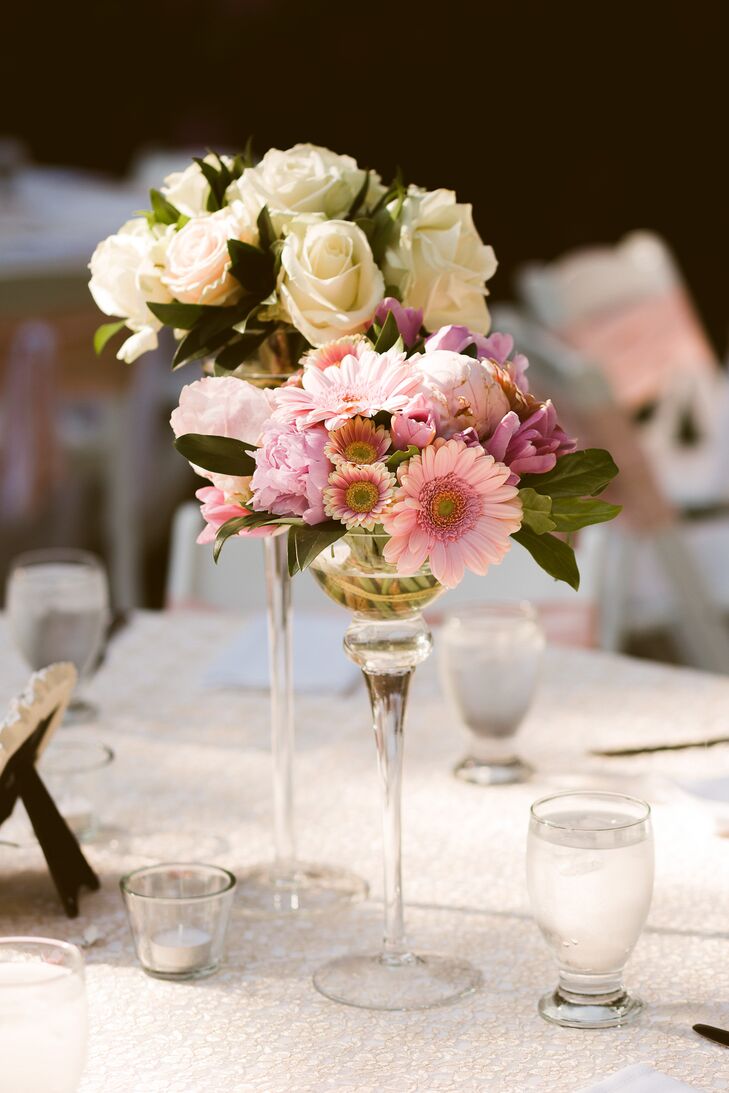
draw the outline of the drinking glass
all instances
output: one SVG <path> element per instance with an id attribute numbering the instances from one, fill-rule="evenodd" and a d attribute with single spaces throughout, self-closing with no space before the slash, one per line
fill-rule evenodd
<path id="1" fill-rule="evenodd" d="M 106 573 L 100 560 L 89 552 L 67 549 L 31 551 L 19 556 L 12 562 L 8 580 L 6 602 L 12 634 L 20 652 L 34 671 L 58 661 L 71 661 L 76 667 L 80 683 L 91 673 L 98 660 L 103 644 L 109 616 L 109 603 Z M 95 707 L 76 694 L 69 705 L 66 720 L 70 722 L 88 721 L 97 715 Z"/>
<path id="2" fill-rule="evenodd" d="M 538 683 L 545 640 L 535 609 L 528 602 L 497 604 L 484 603 L 458 609 L 448 614 L 439 639 L 439 660 L 442 683 L 452 704 L 469 733 L 469 753 L 453 770 L 460 779 L 480 785 L 506 784 L 523 781 L 531 771 L 519 758 L 514 749 L 514 737 L 530 706 Z"/>
<path id="3" fill-rule="evenodd" d="M 648 804 L 635 798 L 608 792 L 565 792 L 539 800 L 531 808 L 527 856 L 528 887 L 534 916 L 559 966 L 558 987 L 540 1000 L 538 1010 L 544 1018 L 559 1025 L 578 1028 L 598 1028 L 622 1025 L 635 1018 L 643 1006 L 639 999 L 627 993 L 623 985 L 623 969 L 637 941 L 648 914 L 652 895 L 654 862 L 653 838 Z"/>
<path id="4" fill-rule="evenodd" d="M 86 1059 L 87 1035 L 87 1014 L 83 958 L 78 948 L 62 941 L 32 937 L 0 937 L 0 1086 L 9 1093 L 75 1093 L 79 1086 Z"/>

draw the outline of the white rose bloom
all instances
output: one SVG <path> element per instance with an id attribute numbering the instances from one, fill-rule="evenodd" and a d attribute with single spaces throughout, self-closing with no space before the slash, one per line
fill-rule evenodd
<path id="1" fill-rule="evenodd" d="M 276 228 L 280 230 L 293 217 L 304 214 L 322 214 L 329 218 L 339 218 L 346 215 L 364 180 L 365 173 L 350 156 L 334 154 L 327 149 L 307 144 L 299 144 L 285 151 L 270 149 L 257 166 L 246 169 L 241 177 L 232 184 L 228 191 L 228 199 L 242 199 L 254 219 L 266 204 Z M 378 177 L 371 174 L 368 199 L 376 199 L 383 190 Z"/>
<path id="2" fill-rule="evenodd" d="M 475 332 L 486 333 L 491 323 L 485 301 L 485 283 L 495 272 L 497 264 L 492 247 L 484 245 L 473 223 L 471 205 L 457 203 L 454 192 L 442 189 L 426 192 L 411 188 L 404 203 L 399 243 L 387 251 L 384 267 L 387 282 L 400 288 L 405 306 L 423 308 L 425 326 L 430 332 L 449 324 L 465 325 Z"/>
<path id="3" fill-rule="evenodd" d="M 124 342 L 117 354 L 118 358 L 129 363 L 145 352 L 157 347 L 157 332 L 162 324 L 147 307 L 147 302 L 169 303 L 173 297 L 162 281 L 167 250 L 174 232 L 172 226 L 157 226 L 151 230 L 145 218 L 136 218 L 127 222 L 118 232 L 99 243 L 92 256 L 89 266 L 91 273 L 89 289 L 97 305 L 105 314 L 123 319 L 133 335 Z"/>
<path id="4" fill-rule="evenodd" d="M 162 281 L 175 299 L 184 303 L 212 305 L 232 305 L 243 293 L 242 285 L 230 274 L 231 261 L 228 249 L 228 240 L 235 239 L 253 244 L 258 240 L 242 203 L 237 202 L 211 214 L 193 217 L 176 233 L 167 250 L 166 268 Z"/>
<path id="5" fill-rule="evenodd" d="M 282 250 L 278 289 L 280 300 L 287 317 L 312 345 L 318 347 L 341 337 L 361 332 L 367 328 L 378 304 L 384 295 L 384 279 L 373 257 L 367 238 L 361 229 L 350 221 L 303 218 L 292 221 Z"/>
<path id="6" fill-rule="evenodd" d="M 206 214 L 210 187 L 198 164 L 193 162 L 185 170 L 168 175 L 160 189 L 163 195 L 183 214 L 191 217 Z M 204 157 L 204 162 L 217 167 L 218 161 L 216 156 L 209 154 Z M 227 166 L 231 168 L 233 161 L 230 157 L 222 156 L 221 160 Z"/>

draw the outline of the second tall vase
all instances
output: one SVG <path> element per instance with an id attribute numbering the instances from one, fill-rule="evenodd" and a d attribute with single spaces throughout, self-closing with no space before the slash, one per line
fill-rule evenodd
<path id="1" fill-rule="evenodd" d="M 285 913 L 328 910 L 366 897 L 368 890 L 367 882 L 347 871 L 331 866 L 300 861 L 297 857 L 294 816 L 294 766 L 295 744 L 293 684 L 291 585 L 287 562 L 287 536 L 283 534 L 264 538 L 267 597 L 271 708 L 271 741 L 273 776 L 274 857 L 272 861 L 255 866 L 239 876 L 239 899 L 248 910 L 264 913 Z"/>

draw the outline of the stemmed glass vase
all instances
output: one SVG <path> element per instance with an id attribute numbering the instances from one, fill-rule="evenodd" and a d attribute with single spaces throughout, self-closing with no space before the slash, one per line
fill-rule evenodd
<path id="1" fill-rule="evenodd" d="M 263 539 L 267 596 L 273 784 L 274 859 L 270 862 L 260 864 L 239 875 L 238 888 L 243 906 L 253 912 L 278 913 L 327 911 L 367 897 L 368 884 L 356 875 L 333 866 L 303 862 L 297 858 L 294 813 L 294 780 L 295 734 L 293 680 L 291 583 L 287 560 L 287 535 L 280 534 Z M 304 343 L 297 332 L 276 332 L 261 345 L 256 354 L 231 374 L 262 388 L 280 387 L 297 368 Z"/>
<path id="2" fill-rule="evenodd" d="M 258 865 L 239 876 L 240 903 L 251 911 L 282 913 L 304 911 L 325 911 L 366 897 L 368 890 L 366 882 L 350 872 L 331 866 L 298 861 L 296 849 L 294 814 L 294 773 L 295 739 L 292 664 L 292 630 L 291 585 L 287 562 L 287 540 L 284 534 L 264 539 L 267 594 L 271 708 L 271 740 L 273 781 L 274 860 Z"/>
<path id="3" fill-rule="evenodd" d="M 414 950 L 405 936 L 401 868 L 401 795 L 404 723 L 409 684 L 414 670 L 432 651 L 432 638 L 420 612 L 443 591 L 426 565 L 415 575 L 403 579 L 383 557 L 387 535 L 353 531 L 317 557 L 311 568 L 317 581 L 330 597 L 354 613 L 343 642 L 348 656 L 362 669 L 371 701 L 377 756 L 383 794 L 384 890 L 384 937 L 380 951 L 340 957 L 323 966 L 314 974 L 314 984 L 322 994 L 343 1004 L 379 1010 L 408 1010 L 425 1009 L 453 1001 L 477 989 L 481 980 L 479 971 L 462 959 Z"/>

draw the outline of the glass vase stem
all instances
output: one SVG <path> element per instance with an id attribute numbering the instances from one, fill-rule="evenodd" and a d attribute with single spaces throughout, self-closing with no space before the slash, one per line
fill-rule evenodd
<path id="1" fill-rule="evenodd" d="M 291 581 L 288 570 L 287 555 L 287 535 L 275 535 L 264 539 L 265 566 L 267 593 L 269 659 L 271 708 L 271 737 L 273 781 L 274 840 L 276 865 L 284 869 L 294 862 L 296 855 L 293 814 L 293 773 L 295 741 L 293 698 Z"/>
<path id="2" fill-rule="evenodd" d="M 385 908 L 383 957 L 400 957 L 405 949 L 401 861 L 401 811 L 404 714 L 412 671 L 381 674 L 372 674 L 364 672 L 372 706 L 379 773 L 382 781 L 383 799 L 384 900 Z"/>

